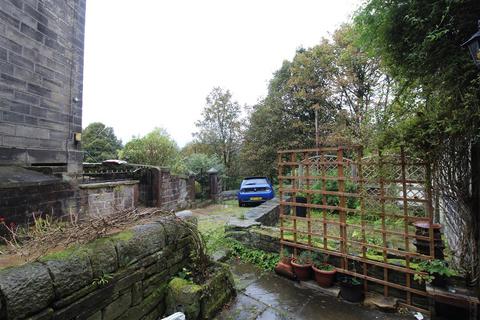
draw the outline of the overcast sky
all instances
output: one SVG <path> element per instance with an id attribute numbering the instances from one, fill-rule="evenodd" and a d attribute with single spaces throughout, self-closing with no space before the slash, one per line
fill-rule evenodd
<path id="1" fill-rule="evenodd" d="M 205 98 L 214 86 L 230 89 L 235 100 L 242 105 L 251 105 L 266 95 L 268 81 L 286 58 L 291 60 L 299 47 L 311 47 L 319 43 L 322 37 L 327 37 L 342 23 L 348 21 L 361 0 L 236 0 L 169 0 L 92 0 L 87 2 L 83 118 L 83 126 L 99 121 L 114 128 L 116 134 L 125 143 L 135 135 L 144 135 L 156 127 L 164 127 L 181 147 L 192 139 L 192 132 L 205 104 Z"/>

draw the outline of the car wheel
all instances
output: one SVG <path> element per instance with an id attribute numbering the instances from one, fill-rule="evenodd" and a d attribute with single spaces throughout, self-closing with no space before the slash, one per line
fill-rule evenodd
<path id="1" fill-rule="evenodd" d="M 238 201 L 239 207 L 243 207 L 244 205 L 245 204 L 241 201 Z"/>

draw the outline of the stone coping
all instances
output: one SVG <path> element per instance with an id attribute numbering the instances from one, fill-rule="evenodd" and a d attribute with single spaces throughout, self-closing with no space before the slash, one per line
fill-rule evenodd
<path id="1" fill-rule="evenodd" d="M 97 189 L 109 187 L 113 187 L 125 185 L 132 185 L 139 184 L 140 180 L 124 180 L 120 181 L 102 182 L 89 183 L 85 184 L 80 184 L 79 187 L 81 189 Z"/>
<path id="2" fill-rule="evenodd" d="M 58 183 L 62 182 L 62 180 L 53 176 L 47 175 L 33 170 L 29 170 L 21 167 L 15 166 L 0 166 L 0 189 L 4 189 L 22 187 L 36 186 L 49 185 Z"/>

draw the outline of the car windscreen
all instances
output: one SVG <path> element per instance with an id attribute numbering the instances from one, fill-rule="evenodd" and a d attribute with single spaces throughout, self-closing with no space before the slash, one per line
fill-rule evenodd
<path id="1" fill-rule="evenodd" d="M 242 186 L 256 185 L 261 184 L 268 184 L 268 181 L 265 179 L 247 179 L 249 180 L 245 180 L 242 182 Z"/>

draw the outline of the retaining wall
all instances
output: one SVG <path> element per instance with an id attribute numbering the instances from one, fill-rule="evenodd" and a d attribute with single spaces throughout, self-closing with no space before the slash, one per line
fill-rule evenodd
<path id="1" fill-rule="evenodd" d="M 168 283 L 182 268 L 190 265 L 189 255 L 191 251 L 192 239 L 188 230 L 173 217 L 162 217 L 151 223 L 134 227 L 127 231 L 105 238 L 99 239 L 89 244 L 43 257 L 38 261 L 18 267 L 14 267 L 0 271 L 0 319 L 11 320 L 21 319 L 42 320 L 64 320 L 75 319 L 106 320 L 123 319 L 127 320 L 156 319 L 162 316 L 165 310 L 165 296 Z"/>

